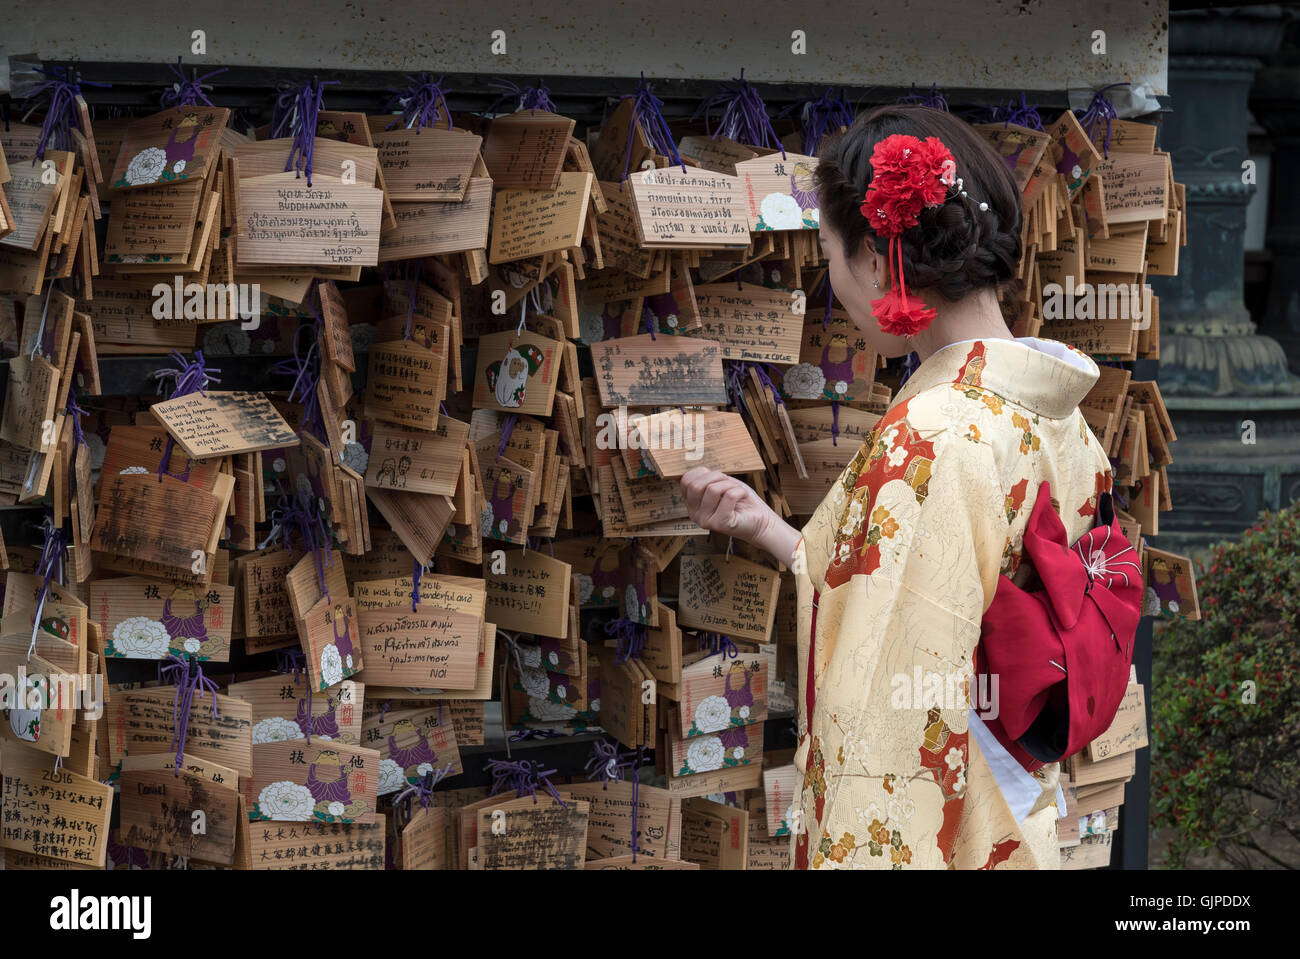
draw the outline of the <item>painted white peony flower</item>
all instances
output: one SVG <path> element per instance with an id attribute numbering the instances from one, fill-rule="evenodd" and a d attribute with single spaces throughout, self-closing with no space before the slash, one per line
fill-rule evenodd
<path id="1" fill-rule="evenodd" d="M 834 392 L 841 396 L 845 395 L 848 391 L 848 382 L 839 379 L 834 385 Z"/>
<path id="2" fill-rule="evenodd" d="M 272 465 L 274 472 L 279 473 L 283 473 L 286 468 L 286 460 L 282 457 L 278 457 L 273 460 Z"/>
<path id="3" fill-rule="evenodd" d="M 731 708 L 725 698 L 719 695 L 713 695 L 704 698 L 696 706 L 693 717 L 696 730 L 702 733 L 713 733 L 727 728 L 730 722 Z"/>
<path id="4" fill-rule="evenodd" d="M 258 805 L 261 812 L 272 820 L 281 821 L 308 821 L 313 817 L 314 803 L 311 792 L 306 786 L 290 781 L 278 781 L 267 785 L 259 792 Z"/>
<path id="5" fill-rule="evenodd" d="M 174 173 L 179 174 L 186 168 L 186 164 L 185 160 L 181 159 L 175 162 L 172 169 Z"/>
<path id="6" fill-rule="evenodd" d="M 252 740 L 253 744 L 276 742 L 303 738 L 303 732 L 296 722 L 286 718 L 277 716 L 264 718 L 255 724 L 252 729 Z"/>
<path id="7" fill-rule="evenodd" d="M 721 768 L 725 757 L 725 750 L 719 737 L 715 736 L 707 736 L 692 740 L 687 750 L 686 764 L 693 773 L 709 772 Z"/>
<path id="8" fill-rule="evenodd" d="M 538 668 L 532 668 L 525 666 L 520 675 L 520 683 L 527 695 L 531 698 L 545 699 L 550 691 L 550 682 L 549 677 L 545 670 Z"/>
<path id="9" fill-rule="evenodd" d="M 135 185 L 149 184 L 156 182 L 166 166 L 166 154 L 162 149 L 155 147 L 149 147 L 137 154 L 130 161 L 124 175 L 128 184 Z"/>
<path id="10" fill-rule="evenodd" d="M 491 537 L 493 526 L 493 512 L 491 507 L 485 506 L 481 514 L 481 534 L 485 537 Z"/>
<path id="11" fill-rule="evenodd" d="M 327 809 L 329 815 L 337 817 L 342 816 L 346 810 L 343 802 L 335 801 L 330 803 Z"/>
<path id="12" fill-rule="evenodd" d="M 732 749 L 732 757 L 737 760 L 743 759 L 745 752 L 744 748 L 739 746 Z"/>
<path id="13" fill-rule="evenodd" d="M 594 585 L 590 576 L 582 573 L 576 573 L 572 575 L 578 587 L 579 606 L 584 605 L 590 601 L 594 590 Z"/>
<path id="14" fill-rule="evenodd" d="M 742 705 L 738 711 L 739 716 L 743 719 L 747 719 L 750 714 L 750 707 L 747 705 Z"/>
<path id="15" fill-rule="evenodd" d="M 199 639 L 191 637 L 184 640 L 183 644 L 183 649 L 188 653 L 197 653 L 201 646 L 201 642 Z"/>
<path id="16" fill-rule="evenodd" d="M 380 764 L 378 786 L 378 795 L 383 795 L 400 790 L 405 786 L 405 781 L 402 767 L 396 762 L 390 758 L 383 758 Z"/>
<path id="17" fill-rule="evenodd" d="M 113 632 L 113 646 L 119 657 L 137 659 L 161 659 L 166 657 L 170 642 L 170 637 L 166 629 L 160 622 L 141 616 L 126 618 L 116 626 Z"/>
<path id="18" fill-rule="evenodd" d="M 798 229 L 802 227 L 802 212 L 797 201 L 791 196 L 774 192 L 765 196 L 760 205 L 760 213 L 763 223 L 767 228 L 775 230 Z"/>
<path id="19" fill-rule="evenodd" d="M 563 685 L 557 686 L 555 691 L 558 698 L 562 700 L 567 699 L 567 688 Z"/>
<path id="20" fill-rule="evenodd" d="M 642 614 L 636 589 L 633 585 L 629 584 L 626 588 L 625 595 L 625 614 L 628 619 L 639 620 L 642 618 Z"/>
<path id="21" fill-rule="evenodd" d="M 549 653 L 547 658 L 549 663 L 553 666 L 558 665 L 559 659 L 558 654 L 554 651 Z"/>
<path id="22" fill-rule="evenodd" d="M 422 778 L 432 772 L 434 767 L 430 762 L 423 762 L 417 768 L 417 774 Z"/>
<path id="23" fill-rule="evenodd" d="M 785 372 L 783 383 L 787 396 L 796 399 L 817 399 L 822 397 L 825 384 L 825 375 L 819 366 L 809 363 L 798 363 Z"/>
<path id="24" fill-rule="evenodd" d="M 336 645 L 332 643 L 323 648 L 320 659 L 321 681 L 328 687 L 342 681 L 342 662 Z"/>
<path id="25" fill-rule="evenodd" d="M 524 643 L 520 643 L 518 647 L 520 654 L 520 658 L 524 666 L 532 668 L 538 668 L 541 664 L 541 651 L 539 646 Z"/>
<path id="26" fill-rule="evenodd" d="M 353 658 L 351 654 L 348 654 L 346 661 L 346 667 L 349 671 L 353 669 Z"/>

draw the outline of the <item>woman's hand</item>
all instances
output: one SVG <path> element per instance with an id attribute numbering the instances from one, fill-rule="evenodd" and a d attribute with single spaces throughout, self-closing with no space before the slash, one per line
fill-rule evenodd
<path id="1" fill-rule="evenodd" d="M 703 528 L 728 535 L 767 550 L 782 564 L 789 564 L 799 540 L 799 533 L 783 521 L 759 496 L 754 489 L 741 480 L 714 470 L 698 467 L 687 472 L 681 480 L 690 519 Z"/>

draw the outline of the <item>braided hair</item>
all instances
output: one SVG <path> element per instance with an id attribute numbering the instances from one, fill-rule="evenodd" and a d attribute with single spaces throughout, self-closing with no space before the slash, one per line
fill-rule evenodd
<path id="1" fill-rule="evenodd" d="M 1021 195 L 1010 169 L 992 146 L 973 127 L 949 113 L 927 107 L 889 104 L 859 116 L 849 129 L 825 143 L 819 151 L 816 179 L 820 200 L 820 217 L 838 233 L 846 256 L 852 258 L 867 241 L 878 254 L 888 256 L 888 239 L 875 233 L 859 209 L 873 175 L 870 160 L 877 143 L 894 134 L 939 138 L 954 156 L 957 176 L 962 178 L 968 197 L 954 196 L 939 206 L 921 210 L 917 226 L 907 229 L 900 238 L 908 291 L 932 289 L 949 301 L 957 302 L 973 291 L 988 287 L 1007 289 L 1016 283 L 1021 252 Z M 989 205 L 986 211 L 980 209 L 981 201 Z"/>

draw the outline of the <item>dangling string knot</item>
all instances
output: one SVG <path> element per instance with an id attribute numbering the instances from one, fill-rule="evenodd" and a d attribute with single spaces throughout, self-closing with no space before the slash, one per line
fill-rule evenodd
<path id="1" fill-rule="evenodd" d="M 214 106 L 205 94 L 214 87 L 207 82 L 210 78 L 225 72 L 228 68 L 220 68 L 199 77 L 196 69 L 192 69 L 190 78 L 186 78 L 183 66 L 182 57 L 178 56 L 176 64 L 168 66 L 178 79 L 161 95 L 161 104 L 163 108 L 197 106 L 200 102 L 209 107 Z"/>
<path id="2" fill-rule="evenodd" d="M 161 673 L 168 676 L 168 681 L 176 686 L 173 721 L 174 727 L 173 747 L 175 751 L 175 775 L 179 776 L 187 737 L 191 707 L 196 693 L 201 700 L 206 692 L 212 692 L 213 718 L 220 718 L 216 698 L 218 687 L 216 683 L 204 675 L 201 666 L 193 654 L 189 654 L 188 661 L 170 653 L 167 659 L 169 665 L 161 666 Z"/>
<path id="3" fill-rule="evenodd" d="M 415 76 L 407 76 L 408 87 L 404 90 L 389 90 L 395 95 L 384 108 L 389 111 L 400 107 L 402 116 L 389 124 L 387 129 L 394 129 L 400 125 L 408 129 L 414 128 L 418 134 L 423 127 L 432 128 L 445 119 L 449 130 L 453 128 L 452 116 L 442 87 L 445 77 L 441 76 L 436 80 L 431 80 L 427 72 L 422 72 Z"/>

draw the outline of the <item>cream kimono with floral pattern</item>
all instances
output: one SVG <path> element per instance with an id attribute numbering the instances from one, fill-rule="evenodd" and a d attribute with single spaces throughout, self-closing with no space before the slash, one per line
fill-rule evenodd
<path id="1" fill-rule="evenodd" d="M 1022 582 L 1031 564 L 1021 565 L 1021 537 L 1044 479 L 1072 541 L 1092 527 L 1098 494 L 1112 485 L 1110 463 L 1076 407 L 1100 375 L 1091 358 L 1057 341 L 1025 338 L 973 340 L 952 344 L 927 358 L 912 375 L 803 531 L 794 561 L 799 593 L 799 746 L 795 762 L 803 774 L 802 807 L 791 842 L 795 868 L 1057 868 L 1057 763 L 1030 775 L 1018 766 L 971 714 L 971 684 L 982 615 L 992 600 L 1000 573 Z"/>

